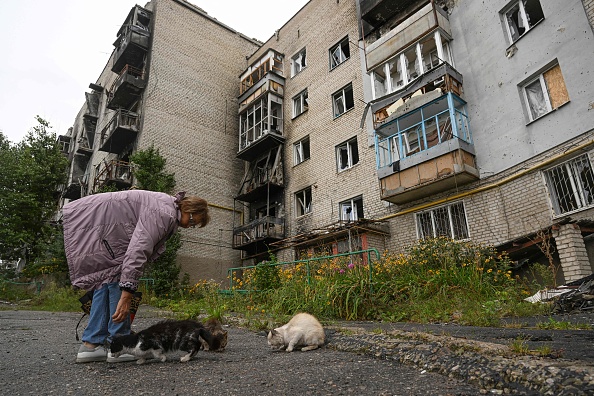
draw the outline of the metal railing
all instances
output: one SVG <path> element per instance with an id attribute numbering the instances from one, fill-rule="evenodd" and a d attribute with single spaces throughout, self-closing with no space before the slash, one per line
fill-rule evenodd
<path id="1" fill-rule="evenodd" d="M 375 256 L 375 260 L 379 260 L 380 256 L 379 251 L 374 248 L 369 249 L 320 257 L 315 257 L 287 262 L 270 263 L 268 264 L 275 267 L 282 266 L 293 266 L 295 267 L 300 264 L 305 264 L 306 272 L 306 281 L 309 286 L 311 284 L 312 272 L 311 268 L 312 262 L 317 262 L 327 260 L 331 260 L 342 257 L 348 257 L 351 259 L 354 257 L 363 257 L 363 263 L 368 265 L 368 277 L 370 285 L 370 292 L 373 293 L 373 261 L 371 256 L 372 252 Z M 235 292 L 244 293 L 249 293 L 251 290 L 237 288 L 234 284 L 234 274 L 246 270 L 255 269 L 257 265 L 249 266 L 230 268 L 228 269 L 229 287 L 228 291 L 224 289 L 218 290 L 222 293 L 226 294 Z"/>

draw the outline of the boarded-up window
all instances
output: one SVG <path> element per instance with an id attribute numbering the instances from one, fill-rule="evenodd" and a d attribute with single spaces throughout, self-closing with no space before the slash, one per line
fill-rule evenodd
<path id="1" fill-rule="evenodd" d="M 523 86 L 523 91 L 529 112 L 530 122 L 558 108 L 569 101 L 569 97 L 559 65 L 555 66 L 540 74 Z"/>

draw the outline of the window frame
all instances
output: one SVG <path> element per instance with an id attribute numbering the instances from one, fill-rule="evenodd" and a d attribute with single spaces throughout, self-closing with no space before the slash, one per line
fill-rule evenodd
<path id="1" fill-rule="evenodd" d="M 309 135 L 296 142 L 293 146 L 294 162 L 294 166 L 298 165 L 309 159 L 310 159 L 310 140 Z M 308 144 L 304 145 L 305 141 Z"/>
<path id="2" fill-rule="evenodd" d="M 350 58 L 350 49 L 349 44 L 350 46 L 348 35 L 342 39 L 329 49 L 329 70 L 331 71 L 345 62 Z M 336 50 L 339 50 L 339 59 L 337 62 L 334 57 L 333 56 Z M 346 54 L 343 48 L 344 44 L 348 50 L 348 55 Z"/>
<path id="3" fill-rule="evenodd" d="M 510 45 L 513 44 L 519 40 L 536 26 L 543 20 L 545 19 L 544 12 L 542 9 L 542 5 L 540 0 L 526 0 L 529 1 L 533 1 L 538 3 L 542 16 L 543 17 L 531 23 L 529 15 L 526 12 L 525 6 L 522 0 L 513 0 L 505 7 L 500 12 L 500 13 Z M 526 26 L 524 32 L 520 33 L 518 32 L 515 38 L 510 25 L 510 19 L 509 15 L 516 6 L 518 7 L 518 12 L 521 19 L 521 23 Z"/>
<path id="4" fill-rule="evenodd" d="M 526 112 L 528 117 L 528 123 L 535 121 L 553 112 L 570 101 L 569 96 L 561 68 L 557 62 L 554 63 L 523 82 L 520 86 L 523 102 L 526 108 Z M 540 86 L 540 93 L 544 102 L 539 104 L 545 107 L 545 112 L 539 114 L 535 114 L 532 106 L 535 96 L 529 93 L 529 87 L 533 86 L 537 81 Z M 558 74 L 556 81 L 555 76 L 551 77 L 551 81 L 559 85 L 551 87 L 547 76 L 556 69 Z M 559 82 L 563 83 L 562 87 Z"/>
<path id="5" fill-rule="evenodd" d="M 364 218 L 363 195 L 360 195 L 344 201 L 339 202 L 339 217 L 340 221 L 354 222 Z M 349 218 L 345 218 L 345 210 L 350 207 L 351 211 L 349 213 Z M 353 206 L 356 210 L 352 210 Z"/>
<path id="6" fill-rule="evenodd" d="M 299 51 L 291 57 L 291 78 L 295 77 L 297 75 L 303 71 L 307 66 L 307 57 L 306 48 L 304 47 Z M 297 59 L 302 59 L 302 60 L 298 62 Z"/>
<path id="7" fill-rule="evenodd" d="M 306 88 L 292 98 L 292 118 L 295 118 L 308 110 L 308 92 L 307 88 Z M 297 104 L 299 107 L 300 112 L 297 114 Z"/>
<path id="8" fill-rule="evenodd" d="M 334 119 L 335 119 L 341 116 L 354 108 L 354 97 L 353 86 L 351 82 L 339 90 L 332 94 L 332 106 Z M 344 108 L 343 112 L 338 112 L 338 107 L 337 100 L 339 97 L 342 101 L 342 104 Z M 347 92 L 350 92 L 350 102 L 348 101 Z M 350 107 L 346 107 L 349 105 L 350 103 Z"/>
<path id="9" fill-rule="evenodd" d="M 340 144 L 335 147 L 337 172 L 339 173 L 347 170 L 358 164 L 360 159 L 357 138 L 356 136 Z M 346 166 L 341 168 L 342 160 L 342 155 L 341 157 L 342 150 L 346 150 L 347 155 Z"/>
<path id="10" fill-rule="evenodd" d="M 594 175 L 594 168 L 589 153 L 585 153 L 543 171 L 543 175 L 547 189 L 553 212 L 553 217 L 559 217 L 568 215 L 568 214 L 594 207 Z M 556 187 L 560 184 L 555 182 L 553 171 L 558 175 L 561 172 L 565 172 L 569 179 L 565 184 L 566 191 L 559 191 Z M 589 183 L 589 187 L 584 185 L 584 170 L 588 171 L 586 178 Z M 580 170 L 583 172 L 578 172 L 580 163 L 587 164 L 587 168 L 585 167 Z M 568 206 L 569 203 L 575 207 L 573 208 L 563 209 L 562 206 Z"/>
<path id="11" fill-rule="evenodd" d="M 298 218 L 306 215 L 312 213 L 313 209 L 312 208 L 312 187 L 310 186 L 305 188 L 294 193 L 295 203 L 295 217 Z"/>
<path id="12" fill-rule="evenodd" d="M 432 238 L 442 236 L 446 236 L 454 240 L 459 241 L 469 240 L 470 236 L 467 212 L 463 201 L 459 201 L 444 205 L 439 206 L 426 210 L 414 213 L 417 236 L 417 239 Z M 447 236 L 439 234 L 438 226 L 436 219 L 436 213 L 445 209 L 447 210 L 449 231 Z M 453 221 L 452 207 L 462 208 L 460 213 L 464 215 L 462 224 L 458 224 L 464 228 L 462 229 L 455 230 L 456 226 Z M 422 224 L 423 218 L 428 215 L 430 216 L 431 235 L 423 235 L 427 225 Z M 455 231 L 463 231 L 464 235 L 457 236 Z"/>

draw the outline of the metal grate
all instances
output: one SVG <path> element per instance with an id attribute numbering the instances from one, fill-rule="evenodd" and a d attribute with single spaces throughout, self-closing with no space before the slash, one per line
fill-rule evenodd
<path id="1" fill-rule="evenodd" d="M 551 196 L 554 211 L 556 215 L 559 215 L 590 206 L 594 203 L 594 175 L 590 161 L 587 155 L 583 155 L 546 171 L 545 174 Z"/>
<path id="2" fill-rule="evenodd" d="M 451 238 L 455 240 L 460 240 L 469 238 L 467 223 L 464 207 L 462 202 L 449 205 L 416 214 L 419 239 L 437 237 L 443 236 Z"/>

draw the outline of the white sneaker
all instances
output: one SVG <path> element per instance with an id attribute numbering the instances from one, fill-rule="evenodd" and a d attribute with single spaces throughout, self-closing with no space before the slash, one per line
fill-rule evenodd
<path id="1" fill-rule="evenodd" d="M 135 361 L 139 358 L 135 356 L 130 354 L 123 354 L 118 357 L 114 357 L 111 352 L 108 352 L 106 360 L 109 363 L 115 363 L 126 362 Z"/>
<path id="2" fill-rule="evenodd" d="M 102 361 L 106 361 L 107 357 L 107 352 L 103 346 L 104 345 L 100 345 L 94 348 L 89 348 L 82 344 L 79 349 L 76 360 L 77 363 L 98 362 Z"/>

